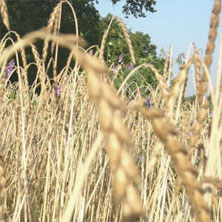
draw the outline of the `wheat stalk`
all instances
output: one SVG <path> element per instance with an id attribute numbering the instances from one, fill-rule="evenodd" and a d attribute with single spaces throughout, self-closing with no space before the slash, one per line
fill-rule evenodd
<path id="1" fill-rule="evenodd" d="M 136 64 L 136 62 L 133 48 L 132 43 L 130 39 L 129 33 L 127 29 L 125 24 L 124 23 L 119 17 L 115 16 L 114 18 L 117 20 L 121 28 L 124 35 L 124 37 L 128 46 L 131 57 L 132 63 L 135 64 Z"/>
<path id="2" fill-rule="evenodd" d="M 210 23 L 210 28 L 208 36 L 208 43 L 207 43 L 204 61 L 204 62 L 209 70 L 212 63 L 212 55 L 214 51 L 215 47 L 215 42 L 217 35 L 217 29 L 219 22 L 219 16 L 221 9 L 221 0 L 215 0 L 214 5 L 212 12 Z M 201 104 L 203 103 L 203 99 L 207 89 L 207 83 L 208 79 L 206 74 L 207 73 L 203 72 L 203 76 L 201 80 L 200 87 L 199 99 Z"/>
<path id="3" fill-rule="evenodd" d="M 110 29 L 114 18 L 113 16 L 107 28 L 104 32 L 102 39 L 100 48 L 99 53 L 99 59 L 103 60 L 104 58 L 104 54 L 106 42 L 109 32 Z"/>
<path id="4" fill-rule="evenodd" d="M 196 214 L 198 221 L 203 222 L 210 222 L 210 216 L 208 207 L 203 198 L 204 192 L 201 183 L 197 179 L 198 175 L 197 171 L 193 166 L 189 160 L 188 154 L 186 150 L 176 137 L 177 133 L 174 126 L 168 122 L 163 111 L 156 109 L 148 110 L 144 108 L 141 108 L 142 113 L 144 114 L 146 118 L 151 119 L 153 127 L 155 133 L 161 140 L 165 146 L 166 149 L 171 156 L 173 162 L 181 177 L 182 182 L 185 187 L 188 196 L 192 207 Z"/>
<path id="5" fill-rule="evenodd" d="M 200 101 L 201 91 L 200 87 L 201 81 L 201 64 L 199 60 L 197 59 L 195 59 L 195 79 L 196 93 L 196 97 L 198 98 L 196 98 L 199 105 L 200 107 L 201 103 Z M 194 44 L 194 53 L 195 57 L 198 56 L 199 56 L 197 47 Z"/>
<path id="6" fill-rule="evenodd" d="M 58 21 L 57 17 L 60 15 L 61 7 L 61 5 L 66 1 L 60 1 L 53 10 L 51 14 L 50 15 L 50 16 L 47 27 L 47 32 L 51 33 L 53 29 L 53 27 L 58 26 L 54 24 Z M 42 55 L 43 60 L 45 61 L 47 56 L 48 50 L 48 39 L 46 38 L 44 42 L 43 48 Z"/>
<path id="7" fill-rule="evenodd" d="M 4 159 L 1 153 L 0 158 L 0 222 L 3 222 L 4 220 L 4 211 L 3 198 L 5 197 L 6 193 L 6 183 L 4 168 Z"/>
<path id="8" fill-rule="evenodd" d="M 7 7 L 6 2 L 6 0 L 1 0 L 0 3 L 0 10 L 2 18 L 4 24 L 8 30 L 9 32 L 10 28 L 10 25 L 9 20 Z"/>
<path id="9" fill-rule="evenodd" d="M 99 119 L 107 144 L 107 152 L 109 156 L 111 166 L 113 173 L 113 180 L 116 197 L 118 201 L 122 201 L 124 205 L 123 215 L 125 219 L 129 220 L 130 219 L 134 220 L 139 218 L 139 216 L 143 216 L 143 210 L 138 191 L 134 185 L 134 182 L 139 182 L 139 175 L 135 165 L 126 151 L 122 147 L 131 145 L 129 137 L 129 132 L 121 120 L 121 115 L 120 110 L 124 105 L 115 92 L 110 88 L 108 84 L 100 80 L 97 73 L 107 73 L 108 71 L 105 65 L 95 58 L 88 55 L 84 55 L 79 51 L 75 51 L 78 63 L 83 66 L 87 73 L 88 85 L 89 94 L 94 101 L 98 108 L 99 115 Z"/>

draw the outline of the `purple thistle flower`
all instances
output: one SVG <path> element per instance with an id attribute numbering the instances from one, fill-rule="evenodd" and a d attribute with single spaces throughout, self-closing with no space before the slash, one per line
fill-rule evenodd
<path id="1" fill-rule="evenodd" d="M 62 86 L 61 85 L 57 85 L 56 92 L 57 97 L 59 97 L 61 94 Z"/>
<path id="2" fill-rule="evenodd" d="M 146 108 L 150 109 L 153 108 L 153 104 L 151 100 L 152 99 L 147 99 L 144 104 Z"/>
<path id="3" fill-rule="evenodd" d="M 118 58 L 118 62 L 121 63 L 123 60 L 123 54 L 121 54 Z"/>
<path id="4" fill-rule="evenodd" d="M 9 66 L 15 66 L 15 62 L 13 58 L 11 61 L 10 59 Z"/>
<path id="5" fill-rule="evenodd" d="M 114 66 L 112 70 L 114 72 L 112 73 L 117 73 L 119 68 L 119 65 L 115 65 L 117 66 Z"/>
<path id="6" fill-rule="evenodd" d="M 11 74 L 13 70 L 15 67 L 15 62 L 13 58 L 11 61 L 10 59 L 10 63 L 9 61 L 7 68 L 6 66 L 6 78 L 8 78 Z"/>
<path id="7" fill-rule="evenodd" d="M 132 71 L 134 67 L 133 64 L 130 64 L 128 68 L 129 68 L 130 71 Z"/>

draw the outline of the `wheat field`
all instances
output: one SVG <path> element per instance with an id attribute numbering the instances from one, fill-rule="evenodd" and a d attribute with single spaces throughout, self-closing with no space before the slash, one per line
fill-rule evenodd
<path id="1" fill-rule="evenodd" d="M 9 32 L 0 42 L 0 136 L 0 222 L 104 222 L 135 221 L 158 222 L 222 222 L 222 95 L 221 79 L 222 67 L 221 48 L 218 63 L 216 87 L 212 86 L 210 71 L 219 21 L 221 1 L 215 0 L 209 31 L 209 37 L 204 58 L 200 57 L 196 45 L 191 46 L 193 53 L 187 56 L 187 63 L 183 64 L 170 85 L 171 51 L 166 55 L 164 72 L 160 73 L 153 65 L 143 64 L 133 69 L 127 78 L 133 75 L 142 67 L 152 70 L 158 82 L 157 88 L 148 87 L 149 99 L 143 98 L 138 88 L 132 100 L 125 94 L 129 86 L 126 78 L 117 92 L 114 88 L 113 79 L 109 78 L 110 69 L 103 60 L 104 51 L 111 24 L 107 27 L 98 51 L 93 55 L 89 54 L 90 48 L 86 49 L 84 40 L 73 34 L 59 34 L 59 22 L 62 16 L 61 11 L 64 4 L 72 5 L 66 0 L 60 2 L 49 16 L 48 26 L 28 34 L 21 38 L 16 32 L 10 31 L 10 23 L 5 0 L 0 0 L 0 7 L 2 20 Z M 195 101 L 184 100 L 188 79 L 191 78 L 189 70 L 193 66 L 196 92 Z M 59 46 L 70 50 L 66 65 L 61 72 L 57 73 L 57 56 Z M 133 64 L 135 64 L 134 52 L 127 28 L 120 18 L 114 16 L 112 20 L 117 20 L 126 40 Z M 49 46 L 55 51 L 50 60 L 53 65 L 53 83 L 47 74 L 49 66 L 46 62 Z M 37 67 L 36 79 L 30 87 L 28 81 L 28 69 L 31 65 Z M 31 48 L 34 58 L 33 63 L 27 63 L 25 48 Z M 39 54 L 35 45 L 38 40 L 44 40 L 42 54 Z M 9 79 L 13 72 L 18 72 L 18 81 L 12 84 Z M 6 42 L 10 41 L 9 33 L 18 39 L 6 48 Z M 37 87 L 41 87 L 40 93 L 36 94 Z M 72 60 L 76 63 L 73 68 L 70 64 Z M 76 18 L 74 8 L 72 8 L 74 18 Z M 16 61 L 10 60 L 15 55 Z"/>

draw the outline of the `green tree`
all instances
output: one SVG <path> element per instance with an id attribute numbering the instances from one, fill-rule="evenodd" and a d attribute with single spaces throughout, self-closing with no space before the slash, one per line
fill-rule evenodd
<path id="1" fill-rule="evenodd" d="M 114 20 L 111 27 L 106 43 L 105 57 L 106 61 L 110 64 L 114 61 L 118 61 L 117 60 L 120 54 L 124 54 L 124 58 L 123 59 L 124 63 L 130 63 L 130 56 L 129 52 L 128 47 L 125 41 L 124 36 L 118 23 L 116 20 Z M 144 62 L 147 62 L 147 60 L 156 59 L 157 57 L 156 46 L 153 44 L 151 42 L 150 36 L 141 32 L 137 32 L 133 33 L 130 29 L 129 33 L 131 41 L 133 46 L 137 64 L 140 64 Z M 112 16 L 113 15 L 109 14 L 104 18 L 101 18 L 99 27 L 100 29 L 100 43 L 105 29 L 107 28 Z"/>
<path id="2" fill-rule="evenodd" d="M 122 12 L 126 15 L 127 18 L 129 15 L 133 15 L 135 17 L 144 17 L 147 15 L 144 13 L 149 12 L 155 12 L 154 5 L 155 7 L 156 1 L 154 0 L 126 0 L 124 6 L 123 4 L 123 8 Z M 122 0 L 111 0 L 114 5 Z M 100 1 L 98 0 L 87 0 L 92 3 L 94 2 L 98 3 Z"/>
<path id="3" fill-rule="evenodd" d="M 127 15 L 125 16 L 132 15 L 135 17 L 145 17 L 145 12 L 151 11 L 149 12 L 155 12 L 154 6 L 156 3 L 156 1 L 152 0 L 126 0 L 126 2 L 123 7 L 123 13 L 124 13 Z M 121 0 L 112 0 L 113 4 L 115 4 Z"/>
<path id="4" fill-rule="evenodd" d="M 41 1 L 35 0 L 31 1 L 23 0 L 8 0 L 7 3 L 10 19 L 11 28 L 17 32 L 22 35 L 40 28 L 46 25 L 50 14 L 55 6 L 60 0 L 48 1 Z M 98 40 L 98 36 L 96 31 L 98 27 L 99 12 L 95 8 L 95 4 L 99 2 L 99 0 L 69 0 L 75 9 L 78 18 L 80 30 L 83 33 L 86 40 L 93 44 Z M 157 2 L 153 0 L 127 0 L 123 6 L 123 12 L 126 16 L 131 15 L 138 17 L 145 17 L 145 12 L 155 12 L 154 6 Z M 63 14 L 63 19 L 67 22 L 63 26 L 64 31 L 68 27 L 70 28 L 70 23 L 73 22 L 70 12 Z M 1 22 L 1 36 L 6 31 Z M 114 4 L 118 3 L 121 0 L 109 0 Z"/>
<path id="5" fill-rule="evenodd" d="M 59 0 L 47 1 L 8 0 L 7 3 L 11 28 L 13 30 L 17 31 L 21 36 L 47 25 L 50 13 L 52 12 Z M 96 10 L 95 5 L 99 0 L 68 0 L 73 6 L 77 15 L 80 35 L 91 45 L 93 44 L 100 45 L 102 35 L 110 20 L 110 16 L 104 19 L 100 19 L 99 12 Z M 108 45 L 106 49 L 106 60 L 109 64 L 113 61 L 117 61 L 120 54 L 123 54 L 124 63 L 130 65 L 130 57 L 127 46 L 123 38 L 123 34 L 114 22 L 114 25 L 109 36 Z M 135 52 L 137 63 L 147 62 L 150 58 L 154 63 L 156 58 L 156 47 L 150 41 L 150 37 L 141 33 L 134 33 L 130 32 Z M 123 7 L 123 11 L 127 15 L 131 14 L 135 16 L 145 16 L 145 11 L 149 11 L 154 12 L 155 1 L 149 0 L 127 0 Z M 67 4 L 64 4 L 63 8 L 61 26 L 61 33 L 75 33 L 74 22 L 71 11 Z M 57 70 L 59 72 L 63 67 L 66 61 L 68 54 L 68 50 L 60 49 L 59 54 Z M 0 18 L 0 39 L 7 33 L 7 31 Z M 26 49 L 26 54 L 29 62 L 34 60 L 30 49 Z M 42 48 L 42 43 L 41 41 L 37 43 L 37 49 L 41 54 Z M 35 78 L 34 76 L 35 70 L 30 70 L 29 78 Z M 114 5 L 120 0 L 111 0 Z M 49 49 L 48 58 L 50 57 L 50 47 Z"/>
<path id="6" fill-rule="evenodd" d="M 42 1 L 12 0 L 8 0 L 7 3 L 10 23 L 11 29 L 17 32 L 22 36 L 32 31 L 39 29 L 44 26 L 46 26 L 50 15 L 59 0 L 49 1 Z M 92 44 L 98 43 L 99 36 L 97 30 L 100 16 L 98 11 L 96 10 L 92 1 L 86 0 L 70 0 L 70 2 L 73 6 L 76 12 L 79 25 L 80 32 L 85 39 Z M 68 5 L 64 3 L 63 8 L 62 21 L 61 32 L 66 33 L 75 33 L 74 24 L 72 13 Z M 7 32 L 6 28 L 2 24 L 1 18 L 0 20 L 1 24 L 1 37 Z"/>
<path id="7" fill-rule="evenodd" d="M 125 40 L 122 32 L 116 20 L 114 20 L 110 29 L 109 34 L 107 38 L 104 56 L 104 58 L 108 65 L 114 67 L 113 72 L 113 76 L 117 77 L 115 80 L 115 85 L 117 89 L 127 76 L 131 70 L 132 65 L 131 62 L 129 50 Z M 150 36 L 141 32 L 135 32 L 129 31 L 129 33 L 134 51 L 136 62 L 136 66 L 145 63 L 153 64 L 162 74 L 163 70 L 165 59 L 157 55 L 156 46 L 153 44 L 151 42 Z M 133 91 L 137 88 L 137 86 L 144 88 L 148 84 L 155 88 L 157 84 L 154 74 L 152 71 L 146 68 L 142 68 L 130 78 L 128 83 L 131 85 L 130 90 Z M 107 17 L 101 19 L 100 24 L 101 35 L 107 27 L 112 17 L 110 13 Z M 116 74 L 116 70 L 120 69 L 117 76 Z"/>
<path id="8" fill-rule="evenodd" d="M 7 3 L 9 17 L 11 29 L 17 32 L 21 37 L 28 33 L 39 29 L 47 25 L 50 15 L 59 0 L 50 1 L 46 1 L 8 0 Z M 71 0 L 70 2 L 73 6 L 77 15 L 78 22 L 79 26 L 79 32 L 81 36 L 90 44 L 98 44 L 99 38 L 98 28 L 100 16 L 98 12 L 94 6 L 93 1 L 85 0 Z M 67 4 L 63 4 L 62 16 L 61 21 L 61 26 L 60 33 L 75 33 L 76 31 L 74 27 L 74 20 L 70 8 Z M 59 57 L 57 66 L 58 68 L 58 73 L 62 69 L 66 62 L 66 59 L 69 53 L 67 49 L 60 48 L 59 53 Z M 29 70 L 29 77 L 30 83 L 34 81 L 36 69 L 32 66 Z M 0 39 L 7 33 L 7 31 L 0 18 Z M 28 62 L 33 61 L 33 56 L 29 47 L 26 51 Z M 37 48 L 40 54 L 42 51 L 43 41 L 37 41 Z M 13 75 L 12 80 L 17 80 L 16 75 Z M 52 77 L 52 70 L 50 67 L 49 74 Z M 51 56 L 49 47 L 48 59 Z M 14 39 L 15 40 L 14 36 L 12 35 Z"/>

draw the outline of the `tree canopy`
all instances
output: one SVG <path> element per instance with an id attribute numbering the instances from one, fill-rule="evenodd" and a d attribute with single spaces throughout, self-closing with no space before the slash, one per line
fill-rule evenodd
<path id="1" fill-rule="evenodd" d="M 132 66 L 129 50 L 118 22 L 114 20 L 111 26 L 106 42 L 104 57 L 109 66 L 113 66 L 113 71 L 115 78 L 115 84 L 116 88 L 118 88 L 130 72 L 133 67 Z M 163 70 L 165 59 L 157 55 L 156 46 L 151 43 L 151 39 L 149 35 L 141 32 L 133 32 L 129 29 L 129 34 L 132 44 L 134 51 L 136 61 L 136 65 L 139 65 L 145 63 L 153 64 L 161 73 Z M 138 87 L 144 88 L 149 84 L 156 88 L 157 82 L 154 75 L 152 71 L 146 68 L 142 68 L 137 71 L 133 77 L 128 80 L 131 82 L 130 91 L 132 92 Z M 108 25 L 113 15 L 109 14 L 108 13 L 107 17 L 100 19 L 100 32 L 103 33 L 105 29 Z"/>
<path id="2" fill-rule="evenodd" d="M 35 30 L 47 25 L 47 23 L 49 16 L 53 9 L 60 0 L 48 1 L 42 1 L 34 0 L 36 1 L 18 0 L 8 0 L 8 5 L 7 3 L 10 19 L 11 29 L 16 31 L 22 36 L 27 33 Z M 99 27 L 98 26 L 100 16 L 98 11 L 96 10 L 95 6 L 100 0 L 68 0 L 73 6 L 76 12 L 81 33 L 84 38 L 91 44 L 96 44 L 99 40 L 99 36 L 97 31 Z M 155 12 L 154 7 L 157 1 L 151 0 L 125 0 L 123 6 L 123 13 L 127 16 L 132 15 L 136 17 L 145 17 L 145 12 Z M 73 32 L 73 19 L 71 16 L 71 11 L 65 4 L 65 8 L 68 10 L 66 14 L 63 13 L 63 18 L 62 32 Z M 1 29 L 0 38 L 8 30 L 1 24 Z M 113 4 L 117 4 L 121 0 L 110 0 Z"/>
<path id="3" fill-rule="evenodd" d="M 126 0 L 124 5 L 123 6 L 123 13 L 127 15 L 125 16 L 132 15 L 136 17 L 145 17 L 145 12 L 151 11 L 149 12 L 155 12 L 154 6 L 156 3 L 156 1 L 152 0 Z M 111 0 L 113 4 L 115 4 L 121 0 Z"/>
<path id="4" fill-rule="evenodd" d="M 30 32 L 47 25 L 50 15 L 59 0 L 47 1 L 8 0 L 8 10 L 11 29 L 17 32 L 22 36 Z M 74 7 L 78 20 L 80 36 L 84 38 L 90 45 L 96 45 L 100 46 L 103 34 L 109 23 L 112 17 L 111 13 L 106 18 L 102 18 L 94 5 L 100 1 L 98 0 L 68 0 Z M 107 39 L 104 57 L 106 62 L 110 65 L 116 66 L 121 65 L 121 75 L 118 75 L 116 79 L 116 88 L 130 72 L 131 63 L 129 51 L 122 32 L 117 21 L 114 21 Z M 156 47 L 151 41 L 150 36 L 141 32 L 134 33 L 129 31 L 130 38 L 131 38 L 137 65 L 144 63 L 152 63 L 161 71 L 163 68 L 164 59 L 157 56 Z M 145 16 L 146 11 L 154 12 L 155 1 L 151 0 L 127 0 L 123 6 L 123 11 L 127 16 L 131 14 L 136 17 L 141 16 Z M 74 22 L 71 10 L 68 4 L 63 4 L 60 33 L 76 33 Z M 134 86 L 139 85 L 145 85 L 148 83 L 155 87 L 156 81 L 151 71 L 146 69 L 141 69 L 133 80 L 135 82 Z M 68 50 L 60 49 L 57 67 L 58 74 L 67 62 Z M 7 32 L 0 18 L 0 38 L 2 38 Z M 30 48 L 26 50 L 27 59 L 28 59 L 30 63 L 33 58 Z M 42 42 L 37 42 L 37 48 L 41 54 Z M 35 70 L 30 70 L 31 74 L 28 78 L 34 78 L 35 74 Z M 114 4 L 118 3 L 121 0 L 110 0 Z M 48 58 L 51 56 L 49 51 Z"/>

